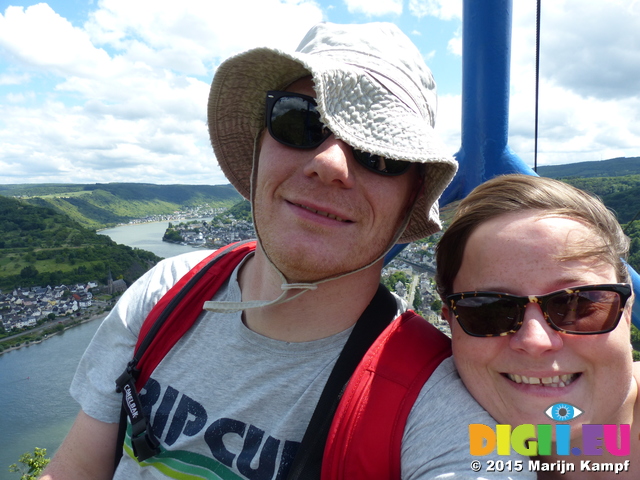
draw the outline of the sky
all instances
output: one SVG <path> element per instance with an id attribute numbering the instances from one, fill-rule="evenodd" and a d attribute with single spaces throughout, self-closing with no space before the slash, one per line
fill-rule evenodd
<path id="1" fill-rule="evenodd" d="M 0 184 L 141 182 L 160 184 L 228 184 L 217 164 L 211 148 L 206 125 L 206 104 L 211 80 L 219 63 L 232 54 L 263 45 L 293 50 L 310 27 L 322 20 L 337 23 L 391 22 L 397 24 L 418 47 L 435 76 L 439 95 L 436 129 L 453 155 L 460 149 L 462 69 L 462 0 L 50 0 L 46 3 L 16 0 L 0 0 Z M 640 0 L 543 0 L 541 17 L 538 166 L 640 156 Z M 536 0 L 513 0 L 509 135 L 509 146 L 527 164 L 533 166 L 535 111 L 535 48 Z"/>

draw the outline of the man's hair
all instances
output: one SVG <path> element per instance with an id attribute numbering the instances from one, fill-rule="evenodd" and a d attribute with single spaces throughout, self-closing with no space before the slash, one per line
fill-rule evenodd
<path id="1" fill-rule="evenodd" d="M 464 251 L 469 237 L 478 226 L 501 215 L 531 210 L 539 211 L 541 216 L 562 216 L 581 222 L 590 229 L 598 241 L 572 245 L 570 251 L 559 259 L 564 260 L 574 260 L 592 258 L 614 267 L 618 282 L 629 282 L 630 278 L 625 262 L 629 247 L 629 241 L 622 230 L 615 216 L 598 198 L 561 181 L 530 175 L 512 174 L 495 177 L 475 188 L 459 205 L 452 222 L 443 235 L 437 247 L 436 254 L 437 269 L 436 278 L 438 292 L 443 299 L 453 292 L 453 283 L 461 265 Z"/>

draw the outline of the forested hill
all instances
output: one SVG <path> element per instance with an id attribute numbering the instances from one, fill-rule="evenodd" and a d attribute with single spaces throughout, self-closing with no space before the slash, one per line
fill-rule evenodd
<path id="1" fill-rule="evenodd" d="M 621 157 L 599 161 L 590 161 L 559 165 L 543 166 L 538 167 L 538 174 L 542 176 L 561 179 L 576 177 L 608 177 L 634 175 L 640 175 L 640 157 Z"/>
<path id="2" fill-rule="evenodd" d="M 69 284 L 94 280 L 105 283 L 110 270 L 114 279 L 123 278 L 129 285 L 161 259 L 152 253 L 122 245 L 118 245 L 107 236 L 98 234 L 94 231 L 83 227 L 73 220 L 53 209 L 35 206 L 21 201 L 0 196 L 0 290 L 8 290 L 20 285 L 24 287 Z"/>
<path id="3" fill-rule="evenodd" d="M 83 226 L 94 229 L 110 226 L 153 215 L 164 215 L 191 207 L 206 205 L 213 207 L 228 207 L 239 201 L 241 197 L 231 185 L 161 185 L 130 183 L 110 183 L 108 184 L 34 184 L 0 185 L 0 194 L 9 197 L 18 197 L 34 205 L 51 207 L 75 220 Z"/>
<path id="4" fill-rule="evenodd" d="M 620 158 L 600 161 L 584 162 L 563 165 L 539 167 L 537 172 L 542 176 L 560 179 L 577 187 L 599 196 L 608 207 L 616 212 L 619 221 L 624 224 L 629 222 L 635 218 L 640 218 L 640 156 L 630 158 Z"/>

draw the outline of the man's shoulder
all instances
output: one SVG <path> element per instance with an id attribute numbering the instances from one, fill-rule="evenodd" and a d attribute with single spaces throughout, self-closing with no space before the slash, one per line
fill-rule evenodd
<path id="1" fill-rule="evenodd" d="M 164 259 L 157 264 L 150 272 L 152 276 L 164 278 L 165 279 L 172 278 L 176 281 L 196 266 L 203 260 L 214 253 L 217 250 L 211 250 L 200 249 Z"/>
<path id="2" fill-rule="evenodd" d="M 174 266 L 192 268 L 204 259 L 216 252 L 218 250 L 204 249 L 194 249 L 194 251 L 166 258 L 160 261 L 157 265 L 163 268 L 170 268 Z"/>

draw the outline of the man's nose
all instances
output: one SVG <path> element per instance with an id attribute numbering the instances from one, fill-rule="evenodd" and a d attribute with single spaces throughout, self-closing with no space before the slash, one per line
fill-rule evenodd
<path id="1" fill-rule="evenodd" d="M 529 303 L 525 308 L 523 323 L 519 330 L 511 336 L 510 341 L 511 348 L 522 351 L 534 356 L 539 356 L 547 352 L 554 351 L 561 349 L 563 345 L 563 339 L 559 332 L 553 329 L 547 322 L 543 312 L 539 304 L 533 303 Z"/>
<path id="2" fill-rule="evenodd" d="M 354 177 L 353 166 L 355 162 L 351 147 L 343 141 L 338 139 L 333 134 L 315 149 L 311 151 L 311 155 L 304 168 L 305 175 L 310 176 L 316 176 L 323 182 L 327 184 L 335 184 L 347 188 L 353 187 L 354 183 Z"/>

